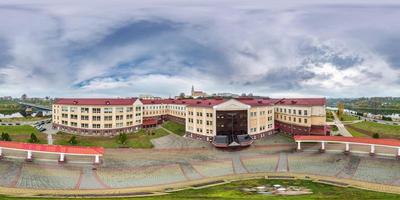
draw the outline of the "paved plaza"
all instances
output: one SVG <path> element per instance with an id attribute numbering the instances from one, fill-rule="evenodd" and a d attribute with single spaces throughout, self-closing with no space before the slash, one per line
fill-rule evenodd
<path id="1" fill-rule="evenodd" d="M 177 148 L 163 149 L 159 146 L 160 149 L 107 149 L 101 165 L 95 166 L 91 165 L 90 161 L 78 162 L 79 158 L 70 158 L 67 163 L 62 164 L 36 159 L 31 163 L 27 163 L 23 159 L 7 158 L 0 159 L 0 186 L 4 188 L 39 189 L 66 189 L 70 190 L 85 189 L 118 189 L 144 187 L 155 187 L 164 185 L 182 183 L 219 177 L 236 176 L 258 173 L 274 173 L 278 175 L 291 174 L 305 174 L 360 181 L 373 184 L 381 184 L 400 187 L 400 161 L 394 157 L 374 156 L 353 153 L 345 156 L 340 150 L 344 145 L 329 145 L 328 148 L 337 151 L 318 152 L 319 144 L 304 145 L 303 151 L 299 152 L 294 151 L 296 145 L 281 135 L 273 135 L 264 140 L 259 141 L 249 148 L 245 149 L 228 151 L 220 150 L 211 147 L 194 145 L 185 146 L 186 142 L 178 142 Z M 169 137 L 159 139 L 159 141 L 168 141 Z M 354 147 L 354 151 L 361 150 Z"/>

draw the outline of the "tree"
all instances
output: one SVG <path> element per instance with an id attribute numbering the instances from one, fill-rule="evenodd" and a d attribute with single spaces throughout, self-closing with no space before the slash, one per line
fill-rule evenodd
<path id="1" fill-rule="evenodd" d="M 22 100 L 26 100 L 27 99 L 27 95 L 25 94 L 24 93 L 21 97 Z"/>
<path id="2" fill-rule="evenodd" d="M 39 139 L 37 137 L 34 133 L 31 133 L 30 139 L 27 141 L 30 143 L 39 143 Z"/>
<path id="3" fill-rule="evenodd" d="M 8 133 L 2 133 L 1 136 L 1 140 L 4 141 L 11 141 L 11 138 Z"/>
<path id="4" fill-rule="evenodd" d="M 73 135 L 68 142 L 68 143 L 72 145 L 76 145 L 78 142 L 75 135 Z"/>
<path id="5" fill-rule="evenodd" d="M 118 137 L 118 142 L 121 144 L 126 144 L 128 137 L 127 139 L 127 134 L 125 133 L 120 133 Z"/>
<path id="6" fill-rule="evenodd" d="M 376 138 L 380 138 L 380 135 L 378 133 L 374 133 L 372 137 L 378 139 Z"/>
<path id="7" fill-rule="evenodd" d="M 179 97 L 181 98 L 185 98 L 185 93 L 181 92 L 183 93 L 180 93 Z"/>

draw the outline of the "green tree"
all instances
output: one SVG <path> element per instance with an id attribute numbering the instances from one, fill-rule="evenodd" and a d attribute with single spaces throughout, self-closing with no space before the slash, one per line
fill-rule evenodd
<path id="1" fill-rule="evenodd" d="M 78 142 L 75 135 L 73 135 L 68 142 L 69 144 L 74 145 L 78 144 Z"/>
<path id="2" fill-rule="evenodd" d="M 34 133 L 31 133 L 30 139 L 27 141 L 30 143 L 39 143 L 39 139 L 37 137 Z"/>
<path id="3" fill-rule="evenodd" d="M 378 133 L 374 133 L 372 137 L 375 138 L 380 138 L 380 135 Z"/>
<path id="4" fill-rule="evenodd" d="M 8 133 L 4 133 L 4 131 L 1 135 L 1 140 L 4 141 L 11 141 L 11 138 L 9 134 Z"/>
<path id="5" fill-rule="evenodd" d="M 127 134 L 125 133 L 120 133 L 118 137 L 118 142 L 121 144 L 126 144 L 128 137 L 127 139 Z"/>

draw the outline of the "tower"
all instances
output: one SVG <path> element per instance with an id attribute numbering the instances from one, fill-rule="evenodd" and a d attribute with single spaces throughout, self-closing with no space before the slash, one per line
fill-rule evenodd
<path id="1" fill-rule="evenodd" d="M 194 96 L 194 86 L 192 84 L 191 92 L 191 96 Z"/>

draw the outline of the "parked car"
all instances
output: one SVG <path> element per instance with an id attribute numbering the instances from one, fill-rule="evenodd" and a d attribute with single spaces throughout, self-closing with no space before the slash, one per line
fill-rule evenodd
<path id="1" fill-rule="evenodd" d="M 43 127 L 42 127 L 38 130 L 41 132 L 48 130 L 47 129 Z"/>
<path id="2" fill-rule="evenodd" d="M 20 123 L 16 123 L 16 125 L 20 125 Z"/>

